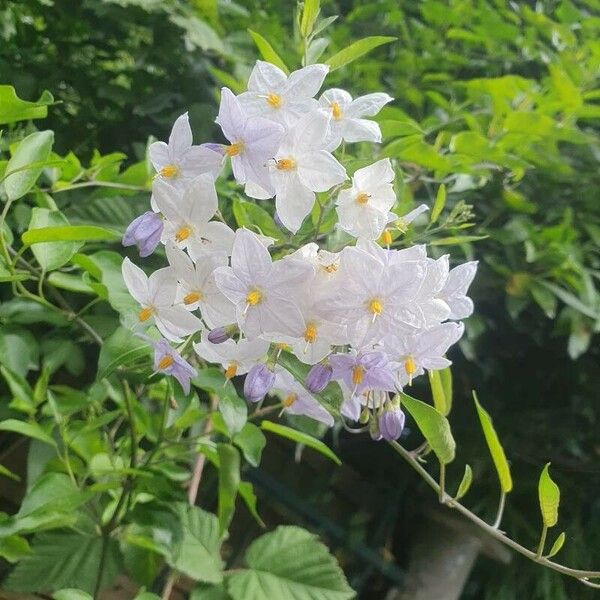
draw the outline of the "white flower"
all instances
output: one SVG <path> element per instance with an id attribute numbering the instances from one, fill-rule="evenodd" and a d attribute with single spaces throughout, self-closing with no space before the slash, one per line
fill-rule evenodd
<path id="1" fill-rule="evenodd" d="M 328 138 L 327 148 L 334 151 L 343 141 L 350 142 L 367 141 L 381 143 L 381 130 L 377 123 L 361 117 L 371 117 L 377 114 L 383 106 L 394 99 L 386 93 L 374 93 L 353 99 L 349 93 L 341 89 L 331 89 L 324 92 L 319 101 L 322 111 L 332 116 L 331 128 Z"/>
<path id="2" fill-rule="evenodd" d="M 467 291 L 473 280 L 477 269 L 478 261 L 472 261 L 460 265 L 450 270 L 445 286 L 439 295 L 439 298 L 445 301 L 450 308 L 450 314 L 448 318 L 454 320 L 460 320 L 469 317 L 473 312 L 474 307 L 471 299 L 466 296 Z"/>
<path id="3" fill-rule="evenodd" d="M 225 154 L 230 157 L 234 177 L 240 184 L 251 183 L 267 191 L 271 191 L 269 173 L 266 163 L 275 156 L 284 134 L 283 126 L 263 117 L 254 117 L 248 118 L 238 100 L 228 88 L 222 88 L 219 112 L 216 122 L 221 126 L 224 136 L 231 142 L 225 149 Z"/>
<path id="4" fill-rule="evenodd" d="M 188 311 L 193 311 L 199 308 L 203 319 L 210 328 L 227 325 L 235 321 L 235 308 L 231 303 L 218 289 L 214 280 L 214 271 L 217 267 L 227 265 L 228 261 L 226 255 L 210 255 L 194 264 L 185 252 L 170 244 L 166 248 L 167 257 L 171 266 L 174 270 L 178 285 L 175 303 L 184 306 Z"/>
<path id="5" fill-rule="evenodd" d="M 194 344 L 194 348 L 197 354 L 206 361 L 214 363 L 221 364 L 225 370 L 225 375 L 228 380 L 235 376 L 246 374 L 253 366 L 261 361 L 269 350 L 269 342 L 259 338 L 252 340 L 242 339 L 237 342 L 231 339 L 219 344 L 213 344 L 208 340 L 207 335 L 203 334 L 200 342 Z"/>
<path id="6" fill-rule="evenodd" d="M 352 180 L 352 187 L 339 192 L 336 202 L 339 227 L 354 237 L 375 240 L 381 236 L 389 220 L 389 212 L 396 201 L 392 183 L 394 177 L 394 173 L 389 159 L 384 159 L 356 171 Z"/>
<path id="7" fill-rule="evenodd" d="M 192 134 L 187 111 L 175 121 L 167 144 L 161 141 L 151 144 L 148 150 L 150 159 L 157 172 L 159 178 L 166 180 L 176 187 L 184 187 L 190 180 L 203 173 L 210 173 L 214 180 L 219 175 L 223 162 L 222 154 L 206 146 L 192 146 Z"/>
<path id="8" fill-rule="evenodd" d="M 181 249 L 187 248 L 194 261 L 208 254 L 215 253 L 230 254 L 235 233 L 224 223 L 210 220 L 216 212 L 218 205 L 214 182 L 209 175 L 205 174 L 195 178 L 182 193 L 162 180 L 155 182 L 154 195 L 157 206 L 166 219 L 162 235 L 163 244 L 174 243 Z"/>
<path id="9" fill-rule="evenodd" d="M 238 98 L 243 107 L 247 110 L 249 115 L 260 115 L 287 126 L 291 125 L 304 114 L 318 107 L 318 103 L 314 98 L 320 88 L 329 69 L 325 64 L 313 64 L 295 71 L 288 76 L 276 66 L 264 61 L 257 61 L 248 81 L 248 91 L 241 94 Z"/>
<path id="10" fill-rule="evenodd" d="M 333 426 L 334 422 L 333 416 L 306 390 L 302 384 L 295 380 L 289 372 L 279 367 L 276 372 L 276 376 L 273 391 L 281 397 L 283 405 L 283 411 L 293 415 L 303 415 L 321 422 L 329 426 Z"/>
<path id="11" fill-rule="evenodd" d="M 231 259 L 231 267 L 219 267 L 215 272 L 215 278 L 218 288 L 236 305 L 238 324 L 248 338 L 253 339 L 261 334 L 274 333 L 293 336 L 302 322 L 302 316 L 297 306 L 291 299 L 298 293 L 303 282 L 312 277 L 313 271 L 311 266 L 300 261 L 280 261 L 273 263 L 267 249 L 255 234 L 245 229 L 241 229 L 236 232 Z"/>
<path id="12" fill-rule="evenodd" d="M 347 176 L 344 167 L 328 152 L 321 149 L 328 125 L 328 118 L 316 111 L 301 118 L 281 144 L 271 169 L 271 181 L 275 190 L 277 214 L 285 227 L 294 233 L 298 231 L 305 217 L 310 213 L 315 201 L 315 192 L 324 192 L 345 180 Z"/>
<path id="13" fill-rule="evenodd" d="M 125 258 L 122 265 L 122 274 L 130 295 L 139 303 L 141 308 L 137 316 L 138 324 L 145 325 L 153 322 L 161 333 L 171 341 L 180 342 L 182 337 L 202 329 L 202 321 L 190 313 L 181 306 L 173 306 L 176 294 L 177 282 L 173 270 L 169 267 L 157 270 L 148 277 L 141 269 L 133 264 L 129 259 Z"/>

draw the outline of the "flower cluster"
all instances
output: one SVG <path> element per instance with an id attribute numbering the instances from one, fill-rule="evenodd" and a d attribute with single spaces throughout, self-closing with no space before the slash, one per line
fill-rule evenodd
<path id="1" fill-rule="evenodd" d="M 344 418 L 369 424 L 373 438 L 397 439 L 405 419 L 394 395 L 427 370 L 443 369 L 450 364 L 444 355 L 463 333 L 462 320 L 470 315 L 474 307 L 466 294 L 477 268 L 471 261 L 450 269 L 448 256 L 429 258 L 424 244 L 401 249 L 392 248 L 391 226 L 402 231 L 428 207 L 424 205 L 401 217 L 390 211 L 396 203 L 393 166 L 387 158 L 356 170 L 350 183 L 345 169 L 334 153 L 344 143 L 382 141 L 378 124 L 370 119 L 392 98 L 380 92 L 353 99 L 345 90 L 330 89 L 317 96 L 327 73 L 326 65 L 311 65 L 287 75 L 272 64 L 258 61 L 250 76 L 247 91 L 237 96 L 224 87 L 217 121 L 228 143 L 194 146 L 186 113 L 177 119 L 168 142 L 152 143 L 148 153 L 157 173 L 153 183 L 152 210 L 134 220 L 124 236 L 124 245 L 138 245 L 142 257 L 150 255 L 162 241 L 170 265 L 149 275 L 125 258 L 122 275 L 131 294 L 139 304 L 136 327 L 141 330 L 153 323 L 165 339 L 155 342 L 155 370 L 175 376 L 187 392 L 196 370 L 171 346 L 196 333 L 199 339 L 193 346 L 198 359 L 222 365 L 227 379 L 246 374 L 243 391 L 250 402 L 260 402 L 268 392 L 280 396 L 282 410 L 333 425 L 333 417 L 314 396 L 336 381 L 344 396 L 341 412 Z M 357 241 L 331 252 L 311 241 L 286 254 L 281 248 L 269 251 L 275 241 L 245 228 L 231 230 L 219 213 L 215 181 L 229 158 L 234 178 L 251 198 L 274 199 L 278 222 L 295 234 L 313 208 L 318 194 L 327 193 L 337 212 L 337 227 Z M 277 362 L 284 351 L 311 367 L 305 381 L 298 381 Z"/>

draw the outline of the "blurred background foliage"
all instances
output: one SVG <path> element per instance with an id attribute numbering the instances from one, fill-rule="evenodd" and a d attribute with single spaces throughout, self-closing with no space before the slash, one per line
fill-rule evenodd
<path id="1" fill-rule="evenodd" d="M 298 67 L 305 50 L 311 62 L 319 62 L 366 35 L 398 38 L 331 74 L 327 85 L 347 87 L 355 94 L 383 90 L 397 99 L 378 116 L 385 137 L 381 155 L 397 159 L 405 182 L 398 188 L 400 209 L 424 202 L 432 207 L 443 183 L 447 199 L 437 227 L 409 231 L 403 240 L 432 242 L 440 254 L 450 249 L 454 258 L 478 258 L 481 268 L 473 290 L 477 313 L 467 321 L 467 336 L 454 356 L 455 404 L 452 421 L 463 459 L 472 463 L 479 486 L 470 502 L 491 514 L 498 494 L 468 394 L 475 387 L 493 415 L 513 467 L 517 487 L 509 499 L 505 529 L 533 547 L 537 537 L 536 474 L 549 459 L 563 491 L 564 509 L 561 520 L 568 533 L 564 562 L 590 568 L 600 563 L 600 462 L 599 421 L 600 353 L 595 335 L 600 326 L 600 213 L 597 196 L 600 185 L 600 2 L 596 0 L 513 3 L 496 0 L 388 0 L 323 2 L 321 17 L 340 17 L 318 34 L 307 49 L 301 47 L 295 4 L 288 1 L 235 2 L 230 0 L 5 0 L 0 3 L 0 79 L 15 86 L 20 98 L 35 99 L 47 88 L 56 99 L 43 126 L 56 131 L 55 153 L 68 156 L 75 173 L 82 169 L 103 180 L 143 186 L 149 176 L 143 162 L 148 134 L 164 140 L 176 115 L 189 109 L 196 140 L 214 139 L 218 89 L 224 84 L 239 92 L 259 52 L 253 40 L 265 38 L 291 69 Z M 411 473 L 384 450 L 362 440 L 341 438 L 339 452 L 381 498 L 390 498 L 397 510 L 382 510 L 379 516 L 350 515 L 351 538 L 386 549 L 402 565 L 419 510 L 419 493 Z M 507 568 L 480 560 L 463 598 L 515 599 L 524 597 L 557 600 L 587 597 L 586 589 L 516 558 Z M 123 228 L 144 207 L 145 195 L 100 189 L 90 193 L 72 192 L 58 205 L 72 222 L 90 222 Z M 33 320 L 9 302 L 0 307 L 0 345 L 5 348 L 17 336 L 26 340 L 31 358 L 22 375 L 39 368 L 40 358 L 53 352 L 50 338 L 37 344 L 27 326 Z M 389 582 L 354 560 L 348 563 L 349 576 L 368 598 L 380 598 Z M 71 359 L 52 368 L 67 370 L 65 381 L 85 376 L 88 347 L 71 340 Z M 329 498 L 317 479 L 303 481 L 303 494 L 317 505 Z M 34 128 L 23 124 L 12 126 L 0 142 L 4 149 Z M 29 215 L 24 208 L 15 229 L 25 230 Z M 72 178 L 63 171 L 50 185 Z M 99 310 L 95 319 L 110 318 Z"/>

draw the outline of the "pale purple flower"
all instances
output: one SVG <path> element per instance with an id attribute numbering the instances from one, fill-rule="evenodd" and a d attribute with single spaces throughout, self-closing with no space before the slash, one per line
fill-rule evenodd
<path id="1" fill-rule="evenodd" d="M 330 364 L 333 369 L 333 379 L 342 381 L 348 388 L 353 391 L 353 395 L 359 395 L 368 390 L 395 391 L 396 387 L 392 370 L 387 357 L 382 351 L 368 351 L 364 352 L 343 354 L 335 354 L 329 357 Z"/>
<path id="2" fill-rule="evenodd" d="M 313 365 L 306 377 L 305 384 L 307 389 L 312 393 L 319 393 L 325 389 L 325 388 L 331 380 L 333 375 L 333 369 L 329 364 L 318 363 Z"/>
<path id="3" fill-rule="evenodd" d="M 223 326 L 217 327 L 213 329 L 208 333 L 207 337 L 208 341 L 214 344 L 221 344 L 225 342 L 231 338 L 235 333 L 239 331 L 238 325 L 233 325 Z"/>
<path id="4" fill-rule="evenodd" d="M 172 376 L 178 381 L 186 395 L 190 393 L 190 380 L 197 375 L 197 371 L 164 339 L 160 339 L 159 341 L 151 342 L 154 348 L 154 367 L 155 371 Z"/>
<path id="5" fill-rule="evenodd" d="M 405 415 L 399 406 L 394 406 L 390 405 L 385 407 L 378 419 L 378 428 L 382 438 L 388 441 L 398 440 L 404 428 L 405 420 Z"/>
<path id="6" fill-rule="evenodd" d="M 122 242 L 123 246 L 129 246 L 136 245 L 139 250 L 140 257 L 146 257 L 152 254 L 160 241 L 163 229 L 163 221 L 159 214 L 152 211 L 147 211 L 132 221 L 125 231 Z"/>
<path id="7" fill-rule="evenodd" d="M 259 364 L 252 367 L 246 376 L 244 384 L 244 396 L 249 402 L 256 403 L 262 400 L 271 389 L 275 382 L 275 374 L 266 364 Z"/>

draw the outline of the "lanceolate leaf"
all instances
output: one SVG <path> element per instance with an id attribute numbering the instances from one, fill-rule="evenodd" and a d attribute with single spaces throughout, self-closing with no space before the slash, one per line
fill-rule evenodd
<path id="1" fill-rule="evenodd" d="M 439 372 L 440 371 L 429 370 L 428 375 L 431 389 L 434 403 L 434 406 L 439 413 L 445 416 L 449 413 L 450 407 L 447 402 L 445 392 Z"/>
<path id="2" fill-rule="evenodd" d="M 550 558 L 554 556 L 561 550 L 566 538 L 565 532 L 561 532 L 561 533 L 557 538 L 551 548 L 550 552 L 546 556 L 546 558 Z"/>
<path id="3" fill-rule="evenodd" d="M 456 494 L 455 499 L 458 500 L 463 497 L 467 493 L 470 488 L 472 481 L 472 470 L 470 465 L 466 464 L 464 474 L 459 486 Z"/>
<path id="4" fill-rule="evenodd" d="M 558 510 L 560 499 L 560 491 L 557 485 L 551 478 L 549 472 L 550 463 L 547 463 L 542 471 L 539 481 L 538 491 L 539 493 L 539 500 L 543 523 L 545 527 L 553 527 L 558 522 Z"/>
<path id="5" fill-rule="evenodd" d="M 286 599 L 303 600 L 348 600 L 356 596 L 348 584 L 340 567 L 324 545 L 319 542 L 314 535 L 298 527 L 282 527 L 253 541 L 246 553 L 247 569 L 236 572 L 227 579 L 227 590 L 234 600 L 282 600 Z"/>
<path id="6" fill-rule="evenodd" d="M 247 29 L 263 59 L 275 65 L 287 74 L 289 74 L 289 70 L 284 62 L 271 45 L 262 35 L 250 29 Z"/>
<path id="7" fill-rule="evenodd" d="M 487 444 L 499 477 L 501 491 L 504 493 L 509 493 L 513 486 L 510 468 L 503 449 L 493 425 L 492 419 L 485 409 L 480 404 L 477 398 L 475 391 L 473 391 L 473 396 L 475 404 Z"/>
<path id="8" fill-rule="evenodd" d="M 431 214 L 430 221 L 433 225 L 438 219 L 445 205 L 446 201 L 446 188 L 443 183 L 439 188 L 434 203 Z"/>
<path id="9" fill-rule="evenodd" d="M 350 63 L 373 49 L 385 44 L 395 41 L 397 37 L 381 36 L 372 36 L 356 41 L 340 51 L 324 62 L 329 65 L 331 71 L 335 70 Z"/>
<path id="10" fill-rule="evenodd" d="M 218 506 L 219 528 L 221 534 L 226 530 L 232 519 L 235 509 L 235 502 L 237 495 L 240 482 L 240 458 L 238 450 L 234 446 L 227 444 L 219 444 L 217 448 L 219 459 L 219 480 L 218 493 L 219 491 Z"/>
<path id="11" fill-rule="evenodd" d="M 86 241 L 117 241 L 121 236 L 114 231 L 102 227 L 94 226 L 82 225 L 80 226 L 64 226 L 44 227 L 27 231 L 23 234 L 22 239 L 23 243 L 29 245 L 37 244 L 45 242 Z"/>
<path id="12" fill-rule="evenodd" d="M 433 407 L 404 393 L 400 393 L 401 401 L 415 421 L 421 432 L 442 464 L 446 464 L 452 462 L 455 456 L 455 442 L 453 438 L 448 420 Z"/>

